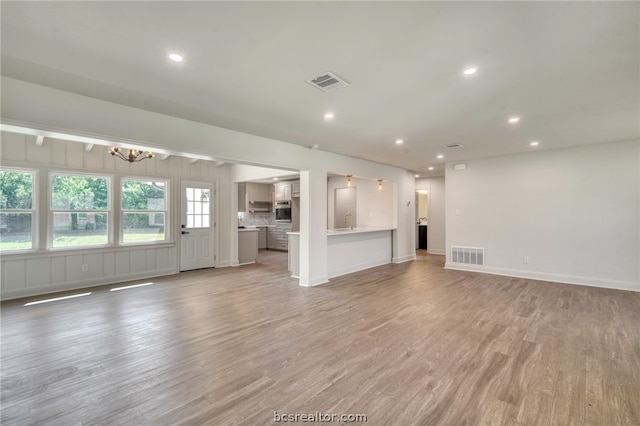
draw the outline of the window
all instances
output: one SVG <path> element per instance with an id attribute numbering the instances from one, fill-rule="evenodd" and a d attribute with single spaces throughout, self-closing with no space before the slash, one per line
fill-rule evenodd
<path id="1" fill-rule="evenodd" d="M 167 193 L 168 181 L 151 181 L 143 179 L 122 179 L 121 183 L 122 211 L 122 242 L 126 243 L 166 241 L 167 237 L 165 229 L 167 218 Z"/>
<path id="2" fill-rule="evenodd" d="M 77 247 L 109 244 L 110 194 L 109 189 L 111 180 L 107 177 L 83 175 L 51 174 L 51 205 L 52 247 Z"/>
<path id="3" fill-rule="evenodd" d="M 186 214 L 187 222 L 186 228 L 210 228 L 210 190 L 205 188 L 190 187 L 186 187 L 186 196 L 187 210 Z"/>
<path id="4" fill-rule="evenodd" d="M 18 170 L 2 169 L 0 173 L 0 251 L 22 250 L 34 249 L 34 229 L 33 225 L 35 214 L 34 189 L 34 172 Z"/>

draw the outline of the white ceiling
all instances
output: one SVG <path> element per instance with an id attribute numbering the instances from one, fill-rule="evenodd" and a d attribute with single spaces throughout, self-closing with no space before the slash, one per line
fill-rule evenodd
<path id="1" fill-rule="evenodd" d="M 303 145 L 319 144 L 320 149 L 398 166 L 426 175 L 442 174 L 443 163 L 481 157 L 640 138 L 640 2 L 126 2 L 1 2 L 1 46 L 3 75 L 140 108 Z M 325 93 L 304 82 L 329 70 L 350 81 L 350 86 Z M 171 50 L 184 53 L 185 61 L 177 66 L 165 58 Z M 475 76 L 465 77 L 461 71 L 470 64 L 480 68 Z M 461 142 L 465 148 L 447 151 L 442 145 Z M 506 123 L 512 114 L 523 117 L 517 126 Z M 330 109 L 337 117 L 326 123 L 322 115 Z M 534 139 L 541 143 L 536 149 L 528 145 Z M 395 138 L 404 138 L 404 145 L 395 145 Z"/>

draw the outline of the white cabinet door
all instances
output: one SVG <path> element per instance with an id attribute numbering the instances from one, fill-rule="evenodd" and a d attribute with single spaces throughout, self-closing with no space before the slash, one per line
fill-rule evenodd
<path id="1" fill-rule="evenodd" d="M 267 184 L 251 183 L 246 183 L 247 200 L 251 203 L 272 203 L 271 185 Z"/>
<path id="2" fill-rule="evenodd" d="M 291 185 L 289 184 L 276 184 L 275 187 L 275 200 L 278 201 L 290 201 L 291 199 Z"/>
<path id="3" fill-rule="evenodd" d="M 266 228 L 258 228 L 258 249 L 266 249 L 267 247 L 267 232 Z"/>

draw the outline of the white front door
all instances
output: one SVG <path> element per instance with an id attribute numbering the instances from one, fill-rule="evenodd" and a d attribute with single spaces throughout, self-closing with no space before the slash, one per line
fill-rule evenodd
<path id="1" fill-rule="evenodd" d="M 180 267 L 181 271 L 213 267 L 215 266 L 214 247 L 214 234 L 213 197 L 214 193 L 213 184 L 208 184 L 189 182 L 181 182 L 182 213 L 180 250 L 181 254 Z"/>

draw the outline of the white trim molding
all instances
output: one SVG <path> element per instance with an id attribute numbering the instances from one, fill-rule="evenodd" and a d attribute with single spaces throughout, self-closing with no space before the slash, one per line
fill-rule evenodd
<path id="1" fill-rule="evenodd" d="M 578 285 L 628 291 L 640 292 L 640 282 L 625 281 L 604 279 L 595 277 L 590 277 L 555 274 L 542 272 L 530 271 L 502 268 L 455 264 L 447 262 L 445 265 L 445 269 L 473 272 L 485 273 L 495 275 L 506 276 L 529 279 L 565 284 Z"/>

